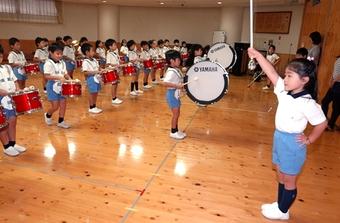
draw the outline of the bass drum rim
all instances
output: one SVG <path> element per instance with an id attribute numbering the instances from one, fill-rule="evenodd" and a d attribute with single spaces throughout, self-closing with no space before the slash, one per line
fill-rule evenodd
<path id="1" fill-rule="evenodd" d="M 227 70 L 231 69 L 235 64 L 237 59 L 237 55 L 235 50 L 232 46 L 227 43 L 221 42 L 216 42 L 218 43 L 214 43 L 211 47 L 210 49 L 213 48 L 215 45 L 220 44 L 226 44 L 231 51 L 232 51 L 233 55 L 233 57 L 231 63 L 226 67 L 224 68 Z M 208 57 L 211 62 L 218 63 L 216 62 L 211 60 L 211 57 L 210 59 L 209 54 L 210 50 L 208 52 L 207 58 Z M 221 66 L 223 67 L 222 63 Z"/>
<path id="2" fill-rule="evenodd" d="M 206 101 L 200 100 L 198 99 L 190 92 L 188 84 L 184 85 L 184 87 L 186 91 L 187 96 L 195 103 L 198 104 L 207 105 L 211 105 L 217 102 L 223 98 L 228 92 L 229 84 L 229 79 L 228 72 L 224 69 L 222 65 L 216 62 L 210 61 L 208 61 L 215 64 L 219 66 L 225 70 L 225 73 L 222 74 L 224 81 L 225 84 L 224 85 L 223 89 L 220 94 L 219 96 L 212 100 Z M 184 78 L 184 83 L 187 83 L 188 81 L 188 75 L 185 75 Z M 187 74 L 188 74 L 191 68 L 194 67 L 195 64 L 189 68 L 187 72 Z M 207 61 L 202 61 L 205 62 Z M 197 62 L 196 64 L 198 64 Z"/>

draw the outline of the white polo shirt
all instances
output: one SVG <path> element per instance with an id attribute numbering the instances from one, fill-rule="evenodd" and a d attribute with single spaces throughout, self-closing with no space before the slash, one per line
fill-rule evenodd
<path id="1" fill-rule="evenodd" d="M 96 50 L 96 52 L 99 56 L 101 58 L 105 58 L 105 49 L 100 47 L 99 46 Z"/>
<path id="2" fill-rule="evenodd" d="M 125 55 L 127 55 L 129 50 L 128 50 L 127 46 L 123 46 L 123 44 L 120 49 L 120 52 Z"/>
<path id="3" fill-rule="evenodd" d="M 268 54 L 266 55 L 266 59 L 271 63 L 274 64 L 280 57 L 276 54 L 275 53 L 271 54 L 272 55 Z"/>
<path id="4" fill-rule="evenodd" d="M 139 59 L 139 58 L 138 54 L 134 51 L 128 51 L 128 55 L 129 61 L 133 61 L 135 60 L 137 61 L 133 62 L 134 64 L 138 65 L 140 64 Z"/>
<path id="5" fill-rule="evenodd" d="M 183 82 L 183 75 L 180 70 L 175 68 L 169 67 L 166 72 L 165 75 L 164 80 L 162 81 L 169 83 L 179 84 Z M 176 88 L 168 87 L 168 89 L 174 89 Z"/>
<path id="6" fill-rule="evenodd" d="M 119 54 L 114 53 L 116 52 L 111 51 L 107 51 L 106 59 L 106 63 L 108 64 L 115 65 L 119 65 L 120 63 L 120 59 L 118 55 Z"/>
<path id="7" fill-rule="evenodd" d="M 143 60 L 147 60 L 151 59 L 151 56 L 149 52 L 145 50 L 143 50 L 140 55 L 140 58 Z"/>
<path id="8" fill-rule="evenodd" d="M 340 57 L 338 58 L 337 58 L 334 64 L 333 73 L 332 78 L 333 76 L 333 80 L 336 80 L 339 76 L 340 78 Z M 337 81 L 340 82 L 340 80 Z"/>
<path id="9" fill-rule="evenodd" d="M 149 50 L 150 56 L 151 54 L 152 59 L 157 59 L 158 57 L 158 49 L 156 48 L 150 48 Z"/>
<path id="10" fill-rule="evenodd" d="M 64 61 L 62 60 L 56 62 L 49 58 L 45 63 L 44 66 L 44 74 L 46 75 L 62 77 L 66 74 L 67 74 L 66 65 Z"/>
<path id="11" fill-rule="evenodd" d="M 35 52 L 34 57 L 39 59 L 40 60 L 45 61 L 47 60 L 49 56 L 49 52 L 45 49 L 37 48 Z"/>
<path id="12" fill-rule="evenodd" d="M 12 68 L 8 65 L 0 65 L 0 89 L 11 93 L 15 92 L 16 89 L 15 82 L 17 79 L 13 72 Z"/>
<path id="13" fill-rule="evenodd" d="M 82 71 L 84 72 L 99 71 L 99 64 L 97 60 L 93 58 L 91 59 L 87 58 L 83 60 L 82 67 Z"/>
<path id="14" fill-rule="evenodd" d="M 180 47 L 179 46 L 175 46 L 174 45 L 173 50 L 177 50 L 176 51 L 180 52 Z"/>
<path id="15" fill-rule="evenodd" d="M 23 66 L 26 64 L 26 60 L 23 52 L 21 51 L 18 53 L 17 53 L 13 51 L 11 51 L 8 56 L 8 61 L 11 65 L 12 63 L 16 64 L 19 64 Z"/>
<path id="16" fill-rule="evenodd" d="M 74 47 L 69 46 L 65 45 L 63 52 L 63 55 L 71 59 L 71 60 L 75 60 L 75 51 Z"/>
<path id="17" fill-rule="evenodd" d="M 280 131 L 291 133 L 302 133 L 305 129 L 308 121 L 313 126 L 320 124 L 326 120 L 326 118 L 319 104 L 317 104 L 310 94 L 306 94 L 295 98 L 286 91 L 284 89 L 284 82 L 282 78 L 279 78 L 274 88 L 274 92 L 277 96 L 278 100 L 278 107 L 276 112 L 275 121 L 275 127 Z"/>
<path id="18" fill-rule="evenodd" d="M 185 47 L 181 47 L 180 52 L 182 54 L 186 54 L 187 52 L 187 48 Z"/>

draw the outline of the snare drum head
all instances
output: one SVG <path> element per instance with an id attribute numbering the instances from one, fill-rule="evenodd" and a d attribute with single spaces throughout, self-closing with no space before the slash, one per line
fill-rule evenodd
<path id="1" fill-rule="evenodd" d="M 188 83 L 185 87 L 186 91 L 189 98 L 196 103 L 208 105 L 208 104 L 212 104 L 218 101 L 227 93 L 228 89 L 229 81 L 228 74 L 224 68 L 220 64 L 209 61 L 203 61 L 197 63 L 190 67 L 184 79 L 185 84 L 187 81 Z"/>
<path id="2" fill-rule="evenodd" d="M 216 62 L 220 64 L 226 69 L 228 69 L 232 67 L 235 63 L 237 58 L 236 53 L 236 51 L 229 45 L 225 43 L 215 43 L 210 49 L 208 53 L 208 57 L 210 60 L 211 61 Z"/>

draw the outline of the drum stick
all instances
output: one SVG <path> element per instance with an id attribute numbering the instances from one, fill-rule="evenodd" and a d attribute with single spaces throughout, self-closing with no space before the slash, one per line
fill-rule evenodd
<path id="1" fill-rule="evenodd" d="M 257 75 L 256 75 L 250 83 L 249 83 L 247 87 L 249 88 L 256 80 L 257 78 L 264 74 L 264 72 L 262 71 Z"/>
<path id="2" fill-rule="evenodd" d="M 193 77 L 195 78 L 191 81 L 189 81 L 183 84 L 184 85 L 186 85 L 193 82 L 198 80 L 198 77 Z"/>

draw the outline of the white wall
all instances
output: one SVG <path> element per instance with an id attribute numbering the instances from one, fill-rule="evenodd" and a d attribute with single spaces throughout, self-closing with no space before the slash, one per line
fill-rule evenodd
<path id="1" fill-rule="evenodd" d="M 276 47 L 276 51 L 279 53 L 291 54 L 295 54 L 298 47 L 297 45 L 299 39 L 302 22 L 303 14 L 303 5 L 295 5 L 291 6 L 259 7 L 255 8 L 255 12 L 278 11 L 292 11 L 292 15 L 291 19 L 290 30 L 288 34 L 274 34 L 254 33 L 254 46 L 259 49 L 265 49 L 267 45 L 263 44 L 269 40 L 273 40 Z M 242 35 L 241 40 L 245 42 L 249 42 L 249 8 L 245 8 L 244 11 L 243 22 Z"/>
<path id="2" fill-rule="evenodd" d="M 38 36 L 42 36 L 52 40 L 57 36 L 71 35 L 74 39 L 78 39 L 84 35 L 91 40 L 96 40 L 98 32 L 97 7 L 96 5 L 80 4 L 68 3 L 64 3 L 65 7 L 63 7 L 64 12 L 63 15 L 63 24 L 46 24 L 30 23 L 8 22 L 0 22 L 0 39 L 7 39 L 14 36 L 20 39 L 34 39 Z"/>
<path id="3" fill-rule="evenodd" d="M 119 40 L 119 28 L 120 10 L 118 6 L 110 5 L 104 5 L 102 4 L 98 6 L 98 38 L 102 40 L 103 41 L 109 38 L 115 38 L 113 39 Z"/>
<path id="4" fill-rule="evenodd" d="M 86 4 L 64 3 L 63 12 L 64 24 L 40 24 L 28 23 L 0 22 L 0 39 L 5 39 L 15 36 L 21 39 L 33 39 L 37 36 L 45 36 L 50 39 L 54 39 L 56 36 L 71 35 L 74 39 L 78 39 L 82 36 L 86 36 L 90 40 L 113 38 L 119 41 L 123 38 L 132 39 L 138 42 L 144 40 L 166 38 L 172 41 L 176 38 L 190 42 L 200 43 L 203 45 L 212 43 L 213 31 L 218 30 L 223 30 L 227 32 L 227 40 L 232 46 L 234 42 L 249 42 L 249 8 L 234 7 L 212 8 L 158 8 L 136 7 L 122 7 L 110 5 L 94 5 Z M 254 34 L 255 46 L 260 48 L 264 48 L 263 42 L 273 38 L 278 53 L 295 53 L 300 33 L 300 28 L 302 23 L 303 5 L 289 6 L 256 7 L 254 11 L 293 11 L 289 34 Z"/>
<path id="5" fill-rule="evenodd" d="M 227 40 L 228 43 L 233 47 L 235 42 L 239 42 L 241 39 L 243 20 L 243 7 L 223 7 L 221 12 L 220 29 L 226 32 Z"/>
<path id="6" fill-rule="evenodd" d="M 219 29 L 220 17 L 220 8 L 199 8 L 195 9 L 179 8 L 154 8 L 132 7 L 120 7 L 120 38 L 134 39 L 136 41 L 155 39 L 162 39 L 166 38 L 172 41 L 177 38 L 181 41 L 184 40 L 188 42 L 199 43 L 204 45 L 212 43 L 213 31 Z"/>

